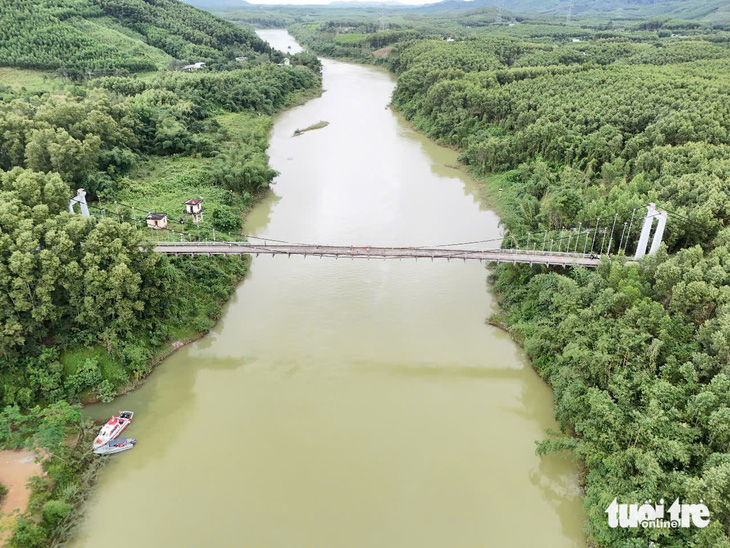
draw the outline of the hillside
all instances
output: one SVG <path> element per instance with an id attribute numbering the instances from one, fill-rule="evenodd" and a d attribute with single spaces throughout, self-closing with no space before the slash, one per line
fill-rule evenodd
<path id="1" fill-rule="evenodd" d="M 727 0 L 522 0 L 448 0 L 416 6 L 391 3 L 374 5 L 369 2 L 335 2 L 329 5 L 307 6 L 276 6 L 251 4 L 240 0 L 185 0 L 190 4 L 215 12 L 227 19 L 261 25 L 268 23 L 281 25 L 282 21 L 318 20 L 339 17 L 357 17 L 368 15 L 379 17 L 383 9 L 390 16 L 411 17 L 415 14 L 440 14 L 455 11 L 464 12 L 487 8 L 506 16 L 536 14 L 578 19 L 597 17 L 603 19 L 638 20 L 656 17 L 689 20 L 697 20 L 722 24 L 730 23 L 730 6 Z"/>
<path id="2" fill-rule="evenodd" d="M 208 13 L 176 0 L 29 0 L 22 2 L 11 0 L 0 0 L 0 65 L 38 69 L 61 69 L 71 75 L 109 73 L 121 70 L 135 72 L 162 69 L 174 61 L 203 61 L 209 64 L 224 63 L 250 51 L 269 53 L 269 47 L 252 32 L 217 18 Z"/>
<path id="3" fill-rule="evenodd" d="M 241 0 L 186 0 L 187 3 L 202 9 L 236 8 L 240 8 L 249 4 Z"/>
<path id="4" fill-rule="evenodd" d="M 604 16 L 622 19 L 635 19 L 651 17 L 667 17 L 683 19 L 697 19 L 711 21 L 727 21 L 730 17 L 730 8 L 726 0 L 665 0 L 661 1 L 645 0 L 447 0 L 435 4 L 416 8 L 420 12 L 436 12 L 458 10 L 467 10 L 488 7 L 497 7 L 517 13 L 535 13 L 581 17 L 590 16 Z"/>

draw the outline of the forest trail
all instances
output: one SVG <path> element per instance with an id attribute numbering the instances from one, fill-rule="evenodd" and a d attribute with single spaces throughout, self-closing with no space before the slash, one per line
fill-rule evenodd
<path id="1" fill-rule="evenodd" d="M 6 487 L 7 493 L 0 504 L 0 546 L 5 546 L 9 532 L 7 527 L 16 519 L 12 514 L 18 515 L 24 512 L 28 505 L 31 492 L 27 485 L 30 478 L 43 474 L 42 465 L 36 461 L 36 455 L 31 451 L 2 450 L 0 454 L 0 483 Z"/>

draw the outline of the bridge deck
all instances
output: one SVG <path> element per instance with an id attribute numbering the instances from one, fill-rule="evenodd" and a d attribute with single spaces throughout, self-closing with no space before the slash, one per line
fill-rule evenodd
<path id="1" fill-rule="evenodd" d="M 541 251 L 511 250 L 476 250 L 433 248 L 328 246 L 318 245 L 273 245 L 253 244 L 242 242 L 222 242 L 169 242 L 156 244 L 154 250 L 161 253 L 176 255 L 234 255 L 238 254 L 255 255 L 267 254 L 276 255 L 293 255 L 344 258 L 391 259 L 437 259 L 474 260 L 499 263 L 504 262 L 512 263 L 596 267 L 601 260 L 584 254 L 564 253 Z"/>

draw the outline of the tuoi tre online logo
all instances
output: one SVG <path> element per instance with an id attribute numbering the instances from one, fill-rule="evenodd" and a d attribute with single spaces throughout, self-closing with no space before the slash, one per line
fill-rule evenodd
<path id="1" fill-rule="evenodd" d="M 621 527 L 626 528 L 688 528 L 692 526 L 703 528 L 709 524 L 709 510 L 705 504 L 681 504 L 677 498 L 665 512 L 664 499 L 660 499 L 658 504 L 653 505 L 648 501 L 641 505 L 635 504 L 618 504 L 615 498 L 605 511 L 608 515 L 608 523 L 611 528 Z"/>

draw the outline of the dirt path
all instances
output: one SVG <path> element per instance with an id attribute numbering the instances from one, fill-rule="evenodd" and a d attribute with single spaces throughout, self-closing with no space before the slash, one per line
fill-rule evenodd
<path id="1" fill-rule="evenodd" d="M 6 450 L 0 452 L 0 483 L 6 487 L 9 492 L 2 499 L 0 506 L 0 546 L 4 546 L 9 535 L 8 527 L 14 522 L 14 518 L 11 514 L 17 511 L 17 514 L 24 512 L 29 502 L 30 490 L 26 485 L 29 479 L 34 476 L 43 474 L 42 465 L 35 462 L 35 454 L 29 451 L 18 451 Z"/>

